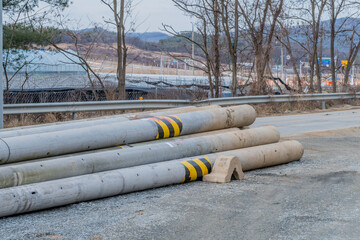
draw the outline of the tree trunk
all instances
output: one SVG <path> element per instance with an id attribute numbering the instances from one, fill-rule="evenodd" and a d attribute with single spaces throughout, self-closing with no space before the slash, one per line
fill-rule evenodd
<path id="1" fill-rule="evenodd" d="M 315 58 L 317 59 L 316 64 L 317 83 L 318 92 L 321 93 L 322 93 L 321 79 L 322 77 L 321 73 L 322 57 L 323 38 L 323 28 L 321 31 L 320 43 L 319 50 L 319 55 Z"/>
<path id="2" fill-rule="evenodd" d="M 211 98 L 214 98 L 214 88 L 212 78 L 211 73 L 208 73 L 208 77 L 209 85 L 210 94 Z"/>
<path id="3" fill-rule="evenodd" d="M 260 51 L 255 51 L 255 57 L 256 75 L 256 82 L 255 86 L 252 87 L 252 90 L 253 94 L 259 94 L 264 95 L 267 93 L 266 88 L 266 84 L 264 76 L 264 71 L 265 69 L 264 64 L 265 66 L 263 55 Z"/>
<path id="4" fill-rule="evenodd" d="M 321 70 L 319 61 L 322 61 L 320 60 L 322 59 L 318 60 L 318 56 L 316 53 L 316 58 L 317 60 L 315 66 L 316 64 L 316 73 L 317 85 L 317 89 L 320 94 L 322 92 L 321 81 Z"/>
<path id="5" fill-rule="evenodd" d="M 348 65 L 349 66 L 345 67 L 344 80 L 344 84 L 345 90 L 348 90 L 349 88 L 349 83 L 348 85 L 349 81 L 349 76 L 351 69 L 352 65 L 348 64 Z"/>
<path id="6" fill-rule="evenodd" d="M 229 52 L 231 57 L 232 63 L 232 77 L 231 94 L 234 98 L 236 96 L 237 92 L 238 85 L 237 74 L 238 69 L 237 68 L 237 59 L 238 61 L 237 49 L 239 37 L 239 15 L 238 8 L 239 0 L 235 0 L 234 7 L 234 20 L 235 24 L 234 28 L 234 38 L 232 43 L 231 39 L 231 35 L 229 27 L 226 32 L 227 38 L 228 38 Z M 229 25 L 228 22 L 227 25 Z"/>
<path id="7" fill-rule="evenodd" d="M 310 92 L 313 93 L 314 91 L 314 75 L 315 71 L 314 66 L 315 68 L 315 63 L 314 58 L 316 57 L 312 53 L 312 56 L 310 58 L 310 74 L 309 78 L 310 86 Z"/>
<path id="8" fill-rule="evenodd" d="M 290 59 L 292 66 L 296 79 L 296 81 L 298 85 L 298 92 L 302 93 L 303 92 L 302 85 L 299 73 L 297 68 L 297 64 L 292 51 L 292 46 L 289 38 L 289 34 L 290 33 L 286 32 L 286 44 L 284 44 L 288 53 L 290 57 Z"/>
<path id="9" fill-rule="evenodd" d="M 219 30 L 220 32 L 219 25 L 219 7 L 217 1 L 217 0 L 215 1 L 214 2 L 214 10 L 213 8 L 214 14 L 214 33 L 213 42 L 214 58 L 215 56 L 214 63 L 214 71 L 215 89 L 215 96 L 216 98 L 220 97 L 220 52 L 219 39 L 220 35 Z"/>
<path id="10" fill-rule="evenodd" d="M 331 38 L 330 42 L 331 42 L 330 46 L 331 64 L 331 72 L 332 82 L 333 92 L 336 93 L 337 89 L 336 69 L 335 49 L 335 28 L 334 23 L 331 23 Z"/>
<path id="11" fill-rule="evenodd" d="M 9 102 L 9 80 L 6 67 L 4 66 L 6 65 L 3 65 L 3 69 L 6 82 L 6 87 L 5 98 L 5 102 L 3 103 L 8 104 Z"/>
<path id="12" fill-rule="evenodd" d="M 231 90 L 231 94 L 234 98 L 236 96 L 238 83 L 237 76 L 237 62 L 233 62 L 237 60 L 237 57 L 236 59 L 232 59 L 232 83 Z"/>
<path id="13" fill-rule="evenodd" d="M 349 49 L 349 54 L 347 59 L 348 63 L 345 69 L 345 76 L 344 81 L 346 89 L 347 91 L 348 89 L 349 75 L 352 67 L 360 50 L 360 39 L 359 42 L 356 44 L 354 43 L 355 27 L 353 27 L 353 33 L 351 39 L 351 45 Z"/>
<path id="14" fill-rule="evenodd" d="M 321 72 L 322 56 L 322 38 L 321 36 L 320 43 L 319 55 L 316 54 L 316 73 L 317 85 L 317 89 L 320 94 L 322 92 L 321 81 Z"/>
<path id="15" fill-rule="evenodd" d="M 125 46 L 124 37 L 125 32 L 124 29 L 125 28 L 124 23 L 124 17 L 125 11 L 124 13 L 125 5 L 125 0 L 120 0 L 120 11 L 121 12 L 117 13 L 117 0 L 113 0 L 114 6 L 114 15 L 116 23 L 117 29 L 117 55 L 118 53 L 117 60 L 117 69 L 118 91 L 118 99 L 121 100 L 125 100 L 126 98 L 125 84 L 126 72 L 126 64 L 123 59 L 126 59 L 126 52 L 124 46 Z"/>
<path id="16" fill-rule="evenodd" d="M 301 94 L 303 92 L 302 85 L 300 77 L 296 64 L 296 62 L 293 56 L 292 51 L 288 51 L 288 52 L 290 56 L 290 60 L 292 64 L 292 66 L 296 79 L 296 81 L 298 85 L 298 90 Z"/>

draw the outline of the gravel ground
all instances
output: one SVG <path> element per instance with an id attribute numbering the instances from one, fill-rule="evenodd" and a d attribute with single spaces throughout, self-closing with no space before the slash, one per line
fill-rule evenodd
<path id="1" fill-rule="evenodd" d="M 321 137 L 313 136 L 308 138 L 299 138 L 305 148 L 305 155 L 301 160 L 289 164 L 245 173 L 245 180 L 232 182 L 228 184 L 215 184 L 203 182 L 196 182 L 135 193 L 94 201 L 81 203 L 34 213 L 0 219 L 0 239 L 188 239 L 192 238 L 201 239 L 360 239 L 360 181 L 359 148 L 360 136 L 329 136 Z"/>

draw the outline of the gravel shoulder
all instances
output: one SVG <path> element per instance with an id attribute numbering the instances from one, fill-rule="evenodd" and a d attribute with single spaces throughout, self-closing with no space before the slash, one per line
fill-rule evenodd
<path id="1" fill-rule="evenodd" d="M 245 180 L 232 182 L 227 184 L 215 184 L 203 182 L 195 182 L 145 191 L 94 201 L 75 204 L 59 208 L 0 219 L 0 239 L 188 239 L 192 238 L 203 239 L 359 239 L 360 233 L 360 174 L 360 131 L 358 127 L 347 131 L 341 130 L 324 133 L 316 133 L 292 136 L 291 139 L 297 139 L 304 145 L 305 153 L 302 160 L 288 164 L 249 172 L 245 172 Z"/>

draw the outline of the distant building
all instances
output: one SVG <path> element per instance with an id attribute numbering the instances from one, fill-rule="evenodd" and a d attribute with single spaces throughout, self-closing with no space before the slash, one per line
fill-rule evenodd
<path id="1" fill-rule="evenodd" d="M 32 90 L 36 89 L 57 88 L 84 88 L 89 87 L 89 82 L 86 75 L 86 71 L 79 65 L 76 63 L 80 63 L 78 58 L 69 54 L 62 53 L 58 51 L 32 50 L 6 50 L 10 53 L 4 52 L 4 61 L 8 62 L 6 70 L 9 79 L 13 77 L 13 78 L 9 83 L 9 89 L 15 90 L 22 89 Z M 76 53 L 70 50 L 68 51 L 70 52 Z M 6 87 L 6 81 L 4 85 Z"/>
<path id="2" fill-rule="evenodd" d="M 80 62 L 78 58 L 70 54 L 62 53 L 58 51 L 38 50 L 8 50 L 9 52 L 8 59 L 9 65 L 7 69 L 8 73 L 13 73 L 19 70 L 19 69 L 23 64 L 27 65 L 19 71 L 22 73 L 26 72 L 37 73 L 50 73 L 54 72 L 58 73 L 63 72 L 67 72 L 74 73 L 81 72 L 85 73 L 81 66 L 76 64 Z M 5 49 L 4 55 L 5 61 L 7 54 Z M 73 50 L 68 50 L 68 52 L 76 54 Z"/>
<path id="3" fill-rule="evenodd" d="M 89 80 L 87 73 L 82 67 L 78 58 L 70 54 L 66 55 L 63 52 L 43 50 L 9 50 L 9 52 L 4 51 L 4 61 L 9 61 L 6 69 L 9 81 L 8 85 L 4 77 L 5 99 L 5 103 L 20 103 L 78 101 L 106 100 L 105 94 L 96 78 L 92 76 L 93 86 Z M 186 98 L 190 96 L 186 91 L 202 92 L 207 93 L 209 85 L 207 76 L 188 76 L 166 75 L 140 74 L 126 74 L 126 90 L 128 93 L 128 99 L 137 99 L 141 96 L 151 93 L 156 97 L 158 95 L 164 95 L 172 91 L 169 96 Z M 102 80 L 105 86 L 109 89 L 115 90 L 117 85 L 117 78 L 115 73 L 98 73 Z M 231 77 L 225 76 L 221 78 L 222 92 L 228 91 L 231 81 Z M 174 91 L 178 92 L 179 96 L 174 96 Z M 94 70 L 100 69 L 94 67 Z"/>

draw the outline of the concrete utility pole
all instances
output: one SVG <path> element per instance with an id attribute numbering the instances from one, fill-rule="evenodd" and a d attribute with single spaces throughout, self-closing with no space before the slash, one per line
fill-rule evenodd
<path id="1" fill-rule="evenodd" d="M 71 129 L 75 129 L 94 126 L 97 125 L 116 123 L 127 121 L 140 119 L 152 117 L 156 116 L 176 114 L 183 113 L 200 111 L 210 109 L 221 108 L 217 105 L 208 105 L 210 106 L 196 107 L 192 106 L 188 107 L 184 107 L 178 108 L 144 112 L 140 113 L 135 113 L 116 115 L 110 116 L 91 119 L 85 119 L 73 121 L 59 122 L 54 123 L 29 126 L 22 127 L 15 130 L 4 130 L 0 132 L 0 138 L 5 138 L 21 136 L 51 132 L 62 131 Z"/>
<path id="2" fill-rule="evenodd" d="M 0 129 L 4 128 L 3 127 L 4 118 L 3 117 L 3 104 L 4 106 L 3 97 L 3 88 L 4 90 L 3 83 L 3 66 L 2 68 L 3 62 L 3 19 L 2 15 L 3 11 L 2 9 L 3 1 L 1 0 L 0 13 L 0 57 L 1 61 L 0 72 Z"/>
<path id="3" fill-rule="evenodd" d="M 147 164 L 200 155 L 226 151 L 274 143 L 280 141 L 280 133 L 273 127 L 262 127 L 243 130 L 236 128 L 231 131 L 223 130 L 217 133 L 211 132 L 204 136 L 200 136 L 182 139 L 176 139 L 166 142 L 152 142 L 148 144 L 121 149 L 101 151 L 94 153 L 81 154 L 74 156 L 61 157 L 53 159 L 44 159 L 40 161 L 8 166 L 5 165 L 0 168 L 0 188 L 4 188 L 70 177 L 130 167 Z"/>
<path id="4" fill-rule="evenodd" d="M 71 153 L 134 143 L 166 138 L 175 137 L 181 135 L 204 132 L 234 127 L 250 126 L 255 120 L 256 116 L 255 109 L 248 105 L 240 105 L 232 107 L 206 110 L 195 112 L 136 120 L 100 125 L 68 130 L 6 138 L 1 139 L 0 144 L 0 164 L 2 164 L 45 157 L 56 156 Z"/>
<path id="5" fill-rule="evenodd" d="M 85 201 L 114 196 L 126 193 L 161 187 L 168 185 L 184 183 L 197 180 L 210 173 L 213 165 L 217 157 L 224 156 L 233 156 L 238 157 L 241 162 L 242 170 L 245 171 L 282 164 L 298 160 L 303 156 L 303 147 L 298 141 L 286 141 L 284 142 L 242 149 L 212 154 L 174 160 L 160 163 L 145 165 L 98 173 L 32 184 L 10 188 L 0 189 L 0 217 L 55 207 Z"/>

